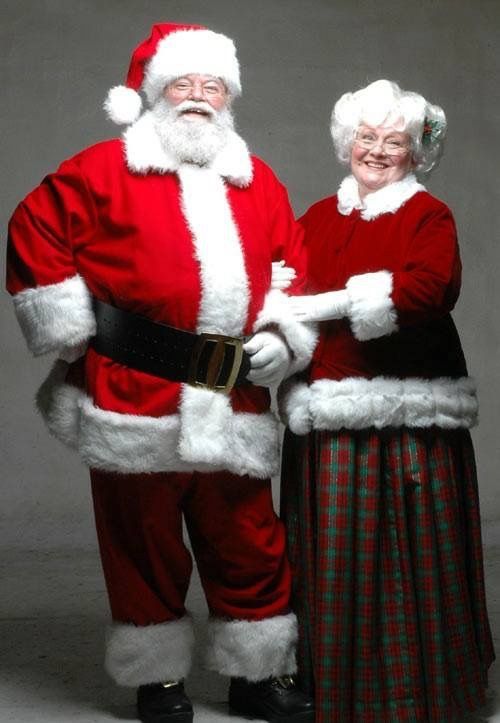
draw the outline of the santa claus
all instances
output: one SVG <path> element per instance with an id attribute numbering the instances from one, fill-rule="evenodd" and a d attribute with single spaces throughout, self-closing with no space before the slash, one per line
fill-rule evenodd
<path id="1" fill-rule="evenodd" d="M 231 39 L 201 27 L 160 24 L 134 52 L 126 84 L 110 90 L 105 106 L 112 120 L 128 124 L 122 138 L 100 143 L 67 160 L 20 204 L 11 219 L 8 256 L 8 285 L 28 346 L 35 355 L 56 351 L 58 359 L 38 395 L 38 405 L 52 434 L 78 450 L 90 468 L 98 536 L 113 620 L 107 640 L 106 668 L 119 684 L 138 688 L 139 717 L 146 723 L 184 723 L 193 719 L 192 707 L 182 685 L 192 663 L 193 629 L 184 604 L 193 561 L 181 535 L 183 515 L 209 608 L 207 666 L 231 677 L 229 701 L 234 712 L 271 721 L 313 721 L 312 703 L 294 685 L 296 619 L 289 607 L 290 579 L 283 528 L 273 511 L 270 481 L 278 466 L 278 424 L 270 408 L 269 387 L 308 364 L 315 342 L 314 330 L 291 316 L 284 291 L 271 287 L 271 264 L 281 259 L 298 272 L 286 294 L 301 292 L 305 271 L 301 232 L 296 226 L 285 189 L 267 165 L 251 155 L 232 125 L 231 102 L 241 92 L 238 62 Z M 143 112 L 139 90 L 146 96 L 147 108 Z"/>

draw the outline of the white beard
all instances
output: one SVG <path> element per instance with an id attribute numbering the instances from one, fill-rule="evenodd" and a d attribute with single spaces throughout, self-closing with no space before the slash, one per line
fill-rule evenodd
<path id="1" fill-rule="evenodd" d="M 210 164 L 226 143 L 230 132 L 234 129 L 234 120 L 231 112 L 227 107 L 219 111 L 215 111 L 210 105 L 204 102 L 185 101 L 177 106 L 172 106 L 166 99 L 162 98 L 154 106 L 152 111 L 155 122 L 155 127 L 164 149 L 181 163 L 188 163 L 204 166 Z M 183 117 L 182 111 L 189 108 L 199 108 L 207 112 L 210 116 L 207 120 L 194 121 Z"/>

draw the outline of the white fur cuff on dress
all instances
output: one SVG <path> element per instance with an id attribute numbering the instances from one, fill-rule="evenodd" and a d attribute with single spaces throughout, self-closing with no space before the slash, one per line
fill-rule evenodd
<path id="1" fill-rule="evenodd" d="M 353 276 L 348 280 L 346 287 L 350 301 L 349 319 L 354 336 L 360 341 L 365 341 L 390 334 L 398 330 L 396 310 L 391 297 L 393 285 L 393 278 L 391 273 L 387 271 L 374 272 Z"/>

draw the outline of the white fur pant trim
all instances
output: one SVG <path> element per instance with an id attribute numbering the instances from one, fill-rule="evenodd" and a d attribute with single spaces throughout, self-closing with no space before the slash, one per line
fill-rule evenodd
<path id="1" fill-rule="evenodd" d="M 115 623 L 109 628 L 107 637 L 105 663 L 106 670 L 119 685 L 130 687 L 173 680 L 179 680 L 185 678 L 191 666 L 194 637 L 191 619 L 186 616 L 178 620 L 146 626 L 137 626 L 130 624 Z"/>
<path id="2" fill-rule="evenodd" d="M 233 677 L 242 677 L 254 682 L 273 676 L 290 675 L 296 672 L 295 649 L 298 635 L 296 616 L 292 613 L 256 621 L 234 620 L 229 621 L 213 619 L 209 622 L 208 631 L 207 667 L 222 674 Z"/>

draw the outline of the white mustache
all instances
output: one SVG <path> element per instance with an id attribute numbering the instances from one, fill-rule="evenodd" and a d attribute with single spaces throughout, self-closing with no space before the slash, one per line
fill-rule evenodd
<path id="1" fill-rule="evenodd" d="M 216 112 L 207 102 L 203 101 L 191 101 L 187 100 L 182 102 L 178 105 L 174 107 L 175 112 L 177 116 L 179 116 L 186 112 L 194 110 L 195 111 L 202 111 L 208 115 L 212 118 L 216 116 Z"/>

